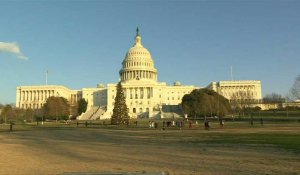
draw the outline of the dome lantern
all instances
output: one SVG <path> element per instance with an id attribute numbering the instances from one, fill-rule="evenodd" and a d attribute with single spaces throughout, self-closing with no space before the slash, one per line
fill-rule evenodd
<path id="1" fill-rule="evenodd" d="M 140 33 L 139 32 L 139 28 L 137 27 L 136 31 L 135 42 L 134 46 L 142 46 Z"/>

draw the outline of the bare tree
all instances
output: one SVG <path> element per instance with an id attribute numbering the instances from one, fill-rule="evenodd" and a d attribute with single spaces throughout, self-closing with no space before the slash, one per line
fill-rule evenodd
<path id="1" fill-rule="evenodd" d="M 290 95 L 289 93 L 290 99 L 295 100 L 300 100 L 300 73 L 296 78 L 292 87 L 290 90 Z"/>
<path id="2" fill-rule="evenodd" d="M 5 106 L 2 111 L 1 113 L 2 119 L 4 122 L 4 123 L 8 123 L 6 122 L 10 121 L 14 120 L 16 115 L 14 110 L 12 106 L 10 105 L 5 105 Z"/>
<path id="3" fill-rule="evenodd" d="M 240 91 L 233 93 L 233 95 L 231 97 L 230 103 L 233 110 L 234 111 L 239 112 L 239 116 L 240 116 L 240 112 L 242 112 L 242 116 L 246 115 L 245 114 L 245 112 L 249 112 L 249 109 L 251 109 L 257 101 L 255 101 L 253 94 L 253 92 L 249 90 L 245 91 Z"/>
<path id="4" fill-rule="evenodd" d="M 282 96 L 282 95 L 274 93 L 270 94 L 266 94 L 264 98 L 263 97 L 263 102 L 266 104 L 272 104 L 276 106 L 278 107 L 276 108 L 281 108 L 283 107 L 283 103 L 284 103 L 286 99 L 283 97 Z"/>

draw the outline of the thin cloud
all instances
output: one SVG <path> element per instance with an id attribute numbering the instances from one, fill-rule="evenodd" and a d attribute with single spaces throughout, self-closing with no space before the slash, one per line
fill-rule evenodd
<path id="1" fill-rule="evenodd" d="M 0 42 L 0 52 L 6 52 L 11 53 L 17 56 L 18 59 L 26 60 L 29 58 L 25 56 L 24 56 L 18 44 L 13 42 L 12 43 L 4 42 Z"/>
<path id="2" fill-rule="evenodd" d="M 19 57 L 17 58 L 24 60 L 28 60 L 28 57 L 21 55 L 20 55 L 16 57 Z"/>

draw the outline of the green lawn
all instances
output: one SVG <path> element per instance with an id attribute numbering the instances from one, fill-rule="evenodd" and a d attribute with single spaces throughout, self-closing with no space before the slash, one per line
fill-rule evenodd
<path id="1" fill-rule="evenodd" d="M 296 153 L 300 153 L 300 134 L 292 133 L 293 134 L 285 133 L 281 134 L 265 133 L 253 133 L 237 134 L 229 133 L 231 134 L 225 133 L 226 134 L 220 133 L 207 133 L 205 136 L 200 139 L 195 140 L 194 142 L 197 143 L 203 143 L 208 144 L 230 146 L 234 145 L 247 146 L 258 147 L 256 148 L 263 147 L 274 147 L 286 149 L 286 150 L 295 152 Z"/>
<path id="2" fill-rule="evenodd" d="M 183 128 L 171 127 L 165 129 L 169 132 L 178 130 L 195 131 L 194 135 L 190 131 L 188 135 L 195 136 L 191 142 L 196 143 L 203 143 L 208 144 L 229 146 L 232 145 L 264 146 L 269 146 L 281 148 L 300 153 L 300 122 L 287 122 L 265 121 L 263 126 L 261 125 L 259 120 L 254 122 L 253 126 L 250 125 L 249 121 L 229 121 L 231 120 L 225 122 L 225 126 L 221 129 L 218 121 L 211 121 L 210 126 L 211 126 L 209 131 L 204 130 L 202 121 L 198 121 L 198 125 L 193 124 L 192 128 L 189 128 L 188 121 Z M 132 122 L 128 127 L 124 126 L 118 126 L 108 125 L 109 121 L 105 121 L 106 124 L 103 125 L 103 121 L 88 121 L 88 127 L 85 126 L 85 121 L 79 121 L 79 125 L 77 128 L 77 121 L 73 121 L 69 123 L 61 122 L 44 122 L 44 125 L 40 122 L 38 126 L 36 123 L 16 123 L 13 127 L 13 132 L 17 132 L 35 130 L 59 129 L 60 130 L 91 128 L 97 129 L 130 130 L 162 130 L 162 121 L 158 121 L 158 129 L 149 128 L 149 120 L 139 120 L 137 126 Z M 0 132 L 9 132 L 9 124 L 0 124 Z"/>

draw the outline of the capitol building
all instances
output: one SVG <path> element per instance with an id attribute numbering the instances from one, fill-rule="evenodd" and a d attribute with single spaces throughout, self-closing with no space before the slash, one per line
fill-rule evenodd
<path id="1" fill-rule="evenodd" d="M 191 85 L 187 86 L 183 85 L 179 82 L 175 82 L 171 86 L 164 82 L 158 82 L 158 71 L 155 67 L 154 61 L 149 51 L 142 44 L 142 38 L 137 28 L 133 47 L 128 50 L 122 63 L 122 67 L 119 73 L 120 78 L 125 94 L 127 107 L 131 118 L 166 118 L 183 117 L 183 112 L 180 106 L 182 97 L 195 89 L 203 88 Z M 105 87 L 102 83 L 93 88 L 84 88 L 80 90 L 73 90 L 61 85 L 22 86 L 17 87 L 16 92 L 16 107 L 25 109 L 29 108 L 36 109 L 40 109 L 46 102 L 47 98 L 51 96 L 62 97 L 66 98 L 72 106 L 76 104 L 81 98 L 85 99 L 88 103 L 87 111 L 79 116 L 78 119 L 85 120 L 106 119 L 111 117 L 114 106 L 114 99 L 115 101 L 117 83 L 113 84 L 109 84 Z M 258 101 L 262 98 L 260 81 L 246 80 L 240 81 L 227 81 L 213 82 L 205 88 L 214 90 L 229 99 L 242 97 L 242 94 L 247 94 L 247 98 L 254 99 Z"/>

